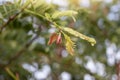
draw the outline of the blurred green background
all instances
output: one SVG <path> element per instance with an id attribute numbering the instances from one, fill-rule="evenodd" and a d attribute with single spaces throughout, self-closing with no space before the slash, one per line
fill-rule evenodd
<path id="1" fill-rule="evenodd" d="M 81 39 L 75 37 L 71 35 L 69 35 L 76 45 L 74 49 L 75 51 L 74 55 L 72 56 L 66 51 L 64 43 L 64 39 L 62 40 L 62 44 L 59 45 L 54 43 L 51 45 L 47 45 L 49 39 L 51 34 L 59 31 L 49 22 L 35 14 L 31 14 L 25 11 L 20 11 L 23 6 L 24 0 L 19 0 L 21 1 L 9 2 L 1 1 L 0 10 L 0 29 L 4 24 L 4 23 L 16 14 L 20 12 L 20 14 L 13 20 L 8 24 L 5 27 L 0 34 L 0 80 L 120 80 L 116 78 L 119 72 L 120 48 L 120 0 L 38 0 L 38 3 L 27 8 L 30 10 L 41 15 L 45 15 L 45 13 L 52 15 L 54 11 L 76 10 L 79 13 L 75 17 L 76 21 L 75 23 L 71 17 L 62 17 L 53 21 L 57 23 L 62 26 L 70 27 L 79 32 L 95 39 L 97 43 L 93 47 L 89 43 Z M 41 4 L 38 6 L 36 5 Z M 28 0 L 31 1 L 33 0 Z M 32 8 L 35 7 L 37 8 Z"/>

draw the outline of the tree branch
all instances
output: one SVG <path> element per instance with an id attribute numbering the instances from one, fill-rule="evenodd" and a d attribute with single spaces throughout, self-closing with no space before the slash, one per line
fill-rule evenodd
<path id="1" fill-rule="evenodd" d="M 30 4 L 28 3 L 27 5 L 20 9 L 20 11 L 13 15 L 9 17 L 10 18 L 6 21 L 8 22 L 3 23 L 3 24 L 0 28 L 0 34 L 4 28 L 11 22 L 21 13 L 23 12 L 25 8 Z"/>
<path id="2" fill-rule="evenodd" d="M 8 21 L 3 24 L 0 28 L 0 32 L 2 32 L 3 29 L 12 21 L 21 13 L 21 11 L 17 13 L 12 16 L 9 17 Z"/>
<path id="3" fill-rule="evenodd" d="M 36 36 L 27 43 L 26 43 L 22 49 L 17 52 L 14 56 L 10 58 L 7 64 L 8 66 L 10 64 L 15 60 L 22 55 L 25 50 L 31 45 L 34 40 L 38 38 L 38 33 Z"/>
<path id="4" fill-rule="evenodd" d="M 9 59 L 8 63 L 4 64 L 0 64 L 0 67 L 3 68 L 9 65 L 15 60 L 20 57 L 23 53 L 23 51 L 24 53 L 27 48 L 28 50 L 28 47 L 32 44 L 34 40 L 38 38 L 39 35 L 37 34 L 36 36 L 23 46 L 22 49 L 21 49 L 17 52 L 16 53 L 14 56 Z"/>

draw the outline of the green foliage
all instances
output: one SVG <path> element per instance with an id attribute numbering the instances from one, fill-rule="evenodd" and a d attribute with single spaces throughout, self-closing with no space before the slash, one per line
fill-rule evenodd
<path id="1" fill-rule="evenodd" d="M 9 75 L 15 80 L 19 80 L 17 76 L 14 75 L 11 70 L 7 67 L 6 70 Z"/>
<path id="2" fill-rule="evenodd" d="M 75 16 L 77 13 L 77 12 L 72 10 L 68 10 L 66 11 L 60 11 L 62 12 L 58 11 L 53 13 L 52 18 L 55 19 L 63 16 L 67 16 L 72 17 L 75 22 L 74 14 Z"/>
<path id="3" fill-rule="evenodd" d="M 34 73 L 42 68 L 45 64 L 49 65 L 51 72 L 48 77 L 47 77 L 49 80 L 49 76 L 54 80 L 58 80 L 59 77 L 62 72 L 67 72 L 71 74 L 71 80 L 84 80 L 84 75 L 88 74 L 92 76 L 97 80 L 110 80 L 115 73 L 115 67 L 113 64 L 112 66 L 107 63 L 107 57 L 105 53 L 107 52 L 107 48 L 106 45 L 111 44 L 115 44 L 118 50 L 120 46 L 119 40 L 120 38 L 119 20 L 114 21 L 110 21 L 107 17 L 109 15 L 110 9 L 111 6 L 117 4 L 115 3 L 108 4 L 101 2 L 92 2 L 91 0 L 91 5 L 89 8 L 85 8 L 78 5 L 79 0 L 68 0 L 69 4 L 66 8 L 66 10 L 60 10 L 61 6 L 55 5 L 57 4 L 49 3 L 45 2 L 45 0 L 27 0 L 24 4 L 22 0 L 15 1 L 14 3 L 11 2 L 7 2 L 4 4 L 0 5 L 0 76 L 4 76 L 3 77 L 3 80 L 29 80 L 30 78 L 35 79 Z M 87 63 L 89 62 L 89 57 L 95 64 L 100 63 L 104 66 L 105 70 L 105 75 L 99 75 L 96 71 L 95 73 L 86 68 Z M 22 66 L 25 64 L 29 64 L 37 69 L 35 72 L 30 72 L 28 68 L 27 70 Z M 50 30 L 54 30 L 53 34 Z M 91 45 L 87 44 L 88 41 Z M 72 55 L 67 55 L 69 53 Z M 38 65 L 34 65 L 34 64 L 34 63 Z"/>

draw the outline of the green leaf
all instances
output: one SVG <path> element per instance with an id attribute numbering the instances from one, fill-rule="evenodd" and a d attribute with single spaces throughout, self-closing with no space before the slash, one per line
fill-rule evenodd
<path id="1" fill-rule="evenodd" d="M 45 18 L 44 16 L 35 12 L 28 9 L 25 9 L 24 11 L 33 15 L 40 16 L 38 17 Z"/>
<path id="2" fill-rule="evenodd" d="M 52 16 L 53 19 L 58 18 L 64 16 L 74 17 L 72 16 L 78 14 L 76 11 L 70 10 L 66 10 L 68 11 L 59 11 L 55 12 Z"/>
<path id="3" fill-rule="evenodd" d="M 0 11 L 0 19 L 3 19 L 3 16 Z"/>
<path id="4" fill-rule="evenodd" d="M 35 9 L 39 7 L 46 2 L 43 1 L 45 0 L 35 0 L 30 2 L 34 3 L 33 4 L 33 6 Z"/>
<path id="5" fill-rule="evenodd" d="M 75 36 L 87 41 L 91 43 L 92 47 L 93 46 L 96 44 L 96 40 L 95 39 L 84 35 L 70 28 L 62 27 L 62 31 L 63 30 Z"/>
<path id="6" fill-rule="evenodd" d="M 31 6 L 29 6 L 29 9 L 35 12 L 36 13 L 44 15 L 46 13 L 52 13 L 54 10 L 53 6 L 49 4 L 46 3 L 45 0 L 31 0 Z"/>
<path id="7" fill-rule="evenodd" d="M 10 76 L 15 80 L 19 80 L 7 66 L 5 69 Z"/>
<path id="8" fill-rule="evenodd" d="M 45 16 L 49 21 L 51 17 L 50 18 L 50 14 L 46 13 L 45 12 Z"/>
<path id="9" fill-rule="evenodd" d="M 5 5 L 3 5 L 4 12 L 7 14 L 8 14 L 8 11 Z"/>

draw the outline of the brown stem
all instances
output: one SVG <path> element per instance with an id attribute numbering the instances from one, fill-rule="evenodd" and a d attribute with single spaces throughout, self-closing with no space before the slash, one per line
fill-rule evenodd
<path id="1" fill-rule="evenodd" d="M 25 10 L 24 9 L 29 5 L 28 3 L 25 7 L 21 8 L 21 10 L 15 14 L 9 17 L 10 18 L 6 21 L 8 22 L 2 23 L 4 24 L 0 27 L 0 31 L 1 33 L 3 29 L 11 22 L 21 13 Z"/>
<path id="2" fill-rule="evenodd" d="M 0 32 L 2 32 L 3 29 L 12 21 L 20 14 L 20 12 L 15 14 L 14 15 L 9 17 L 8 21 L 3 24 L 0 28 Z"/>

